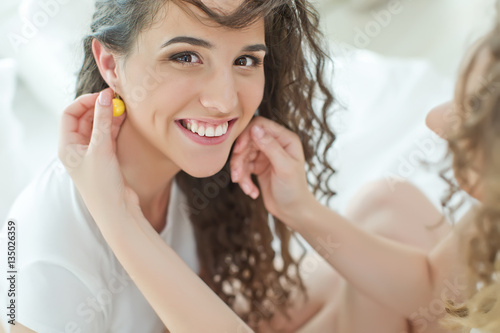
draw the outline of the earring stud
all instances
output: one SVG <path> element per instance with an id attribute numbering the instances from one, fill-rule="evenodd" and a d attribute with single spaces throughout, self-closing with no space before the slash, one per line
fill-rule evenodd
<path id="1" fill-rule="evenodd" d="M 119 95 L 115 92 L 115 98 L 112 99 L 113 109 L 113 115 L 114 117 L 118 117 L 122 115 L 124 113 L 125 109 L 125 105 L 123 101 Z"/>

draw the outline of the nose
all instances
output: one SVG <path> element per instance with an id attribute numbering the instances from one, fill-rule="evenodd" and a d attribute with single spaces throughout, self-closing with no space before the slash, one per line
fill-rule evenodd
<path id="1" fill-rule="evenodd" d="M 430 129 L 445 140 L 451 128 L 453 123 L 456 116 L 454 113 L 453 102 L 449 100 L 448 102 L 441 104 L 430 110 L 426 117 L 426 124 L 428 127 Z"/>
<path id="2" fill-rule="evenodd" d="M 201 93 L 200 100 L 201 104 L 206 108 L 215 111 L 226 113 L 232 112 L 238 106 L 238 93 L 236 87 L 234 78 L 231 70 L 222 70 L 214 70 L 205 82 L 205 86 Z"/>

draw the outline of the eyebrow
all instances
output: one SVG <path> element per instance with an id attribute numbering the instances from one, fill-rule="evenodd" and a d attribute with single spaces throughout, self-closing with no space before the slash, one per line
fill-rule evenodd
<path id="1" fill-rule="evenodd" d="M 179 36 L 173 38 L 166 42 L 162 44 L 161 48 L 164 48 L 170 45 L 177 43 L 186 43 L 191 45 L 203 47 L 209 49 L 216 48 L 213 44 L 207 41 L 200 39 L 192 37 L 184 36 Z M 263 44 L 255 44 L 253 45 L 248 45 L 243 48 L 242 51 L 249 52 L 254 52 L 263 51 L 267 54 L 269 49 Z"/>

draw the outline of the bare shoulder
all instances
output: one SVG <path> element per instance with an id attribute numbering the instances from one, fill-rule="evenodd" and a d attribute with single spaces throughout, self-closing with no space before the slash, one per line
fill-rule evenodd
<path id="1" fill-rule="evenodd" d="M 466 212 L 463 216 L 454 226 L 452 230 L 433 250 L 430 254 L 431 260 L 442 261 L 450 261 L 450 259 L 455 258 L 452 262 L 456 265 L 460 263 L 464 257 L 467 249 L 467 246 L 472 238 L 476 233 L 476 229 L 474 221 L 476 215 L 478 211 L 478 207 L 473 207 Z"/>

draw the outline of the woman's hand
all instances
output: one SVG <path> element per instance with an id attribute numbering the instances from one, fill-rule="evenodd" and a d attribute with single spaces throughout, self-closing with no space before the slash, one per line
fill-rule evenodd
<path id="1" fill-rule="evenodd" d="M 82 95 L 66 108 L 63 114 L 60 125 L 60 137 L 58 153 L 60 159 L 66 168 L 83 198 L 87 207 L 93 216 L 105 217 L 100 221 L 108 221 L 113 207 L 121 209 L 124 205 L 136 213 L 140 211 L 138 196 L 125 183 L 116 154 L 116 139 L 125 116 L 113 117 L 113 109 L 112 105 L 113 91 L 108 88 L 99 93 Z"/>
<path id="2" fill-rule="evenodd" d="M 111 102 L 112 96 L 111 89 L 105 89 L 100 95 L 94 94 L 81 96 L 64 111 L 60 127 L 59 156 L 80 192 L 88 208 L 98 225 L 105 239 L 129 275 L 166 326 L 174 332 L 253 332 L 183 261 L 164 241 L 142 214 L 137 194 L 128 187 L 122 174 L 116 154 L 116 139 L 125 115 L 113 119 Z M 191 320 L 195 315 L 198 320 Z"/>
<path id="3" fill-rule="evenodd" d="M 258 179 L 266 209 L 273 215 L 285 221 L 298 212 L 306 205 L 315 200 L 314 195 L 309 191 L 305 170 L 305 159 L 301 142 L 297 135 L 280 125 L 268 119 L 259 116 L 254 118 L 238 138 L 234 147 L 230 163 L 232 181 L 239 184 L 245 193 L 255 199 L 259 196 L 259 190 L 250 178 L 250 174 L 256 174 Z"/>

